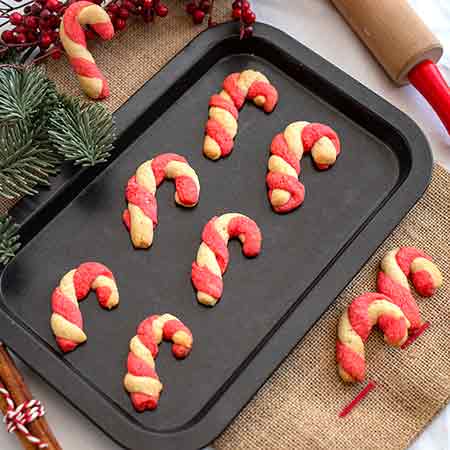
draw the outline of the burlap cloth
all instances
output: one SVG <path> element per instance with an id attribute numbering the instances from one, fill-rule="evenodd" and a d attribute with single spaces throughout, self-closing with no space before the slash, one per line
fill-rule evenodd
<path id="1" fill-rule="evenodd" d="M 381 247 L 327 312 L 295 349 L 242 412 L 213 444 L 218 449 L 369 449 L 404 449 L 450 399 L 450 326 L 450 247 L 449 242 L 450 220 L 450 174 L 439 166 L 435 166 L 431 185 L 424 196 Z M 342 384 L 336 373 L 334 354 L 337 320 L 347 304 L 356 296 L 375 287 L 376 268 L 383 254 L 392 247 L 403 245 L 417 246 L 433 256 L 444 274 L 445 285 L 435 296 L 427 300 L 419 299 L 422 315 L 432 325 L 415 343 L 405 350 L 387 348 L 378 332 L 374 333 L 367 346 L 368 378 L 377 381 L 377 388 L 345 419 L 338 419 L 340 409 L 360 391 L 362 385 L 348 386 Z M 171 16 L 150 26 L 137 23 L 108 43 L 93 44 L 94 57 L 108 79 L 111 87 L 111 96 L 105 103 L 112 111 L 116 109 L 204 28 L 194 26 L 181 9 L 181 2 L 169 1 Z M 63 92 L 79 95 L 79 86 L 65 60 L 47 64 L 49 74 Z M 221 22 L 229 15 L 230 1 L 216 1 L 216 20 Z"/>

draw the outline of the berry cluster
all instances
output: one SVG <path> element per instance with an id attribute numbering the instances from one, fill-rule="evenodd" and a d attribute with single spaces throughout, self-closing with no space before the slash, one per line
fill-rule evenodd
<path id="1" fill-rule="evenodd" d="M 11 13 L 9 17 L 10 22 L 13 27 L 2 32 L 1 37 L 3 43 L 18 47 L 38 46 L 43 53 L 52 46 L 52 57 L 57 58 L 61 57 L 61 52 L 59 42 L 59 34 L 58 34 L 61 17 L 65 9 L 65 5 L 58 0 L 36 0 L 35 2 L 25 7 L 22 14 L 16 11 Z"/>
<path id="2" fill-rule="evenodd" d="M 162 17 L 166 17 L 169 11 L 168 7 L 159 0 L 115 0 L 108 4 L 106 10 L 110 17 L 116 31 L 119 31 L 125 29 L 128 18 L 132 15 L 141 16 L 146 23 L 154 21 L 155 16 Z"/>
<path id="3" fill-rule="evenodd" d="M 240 21 L 241 25 L 241 37 L 248 37 L 252 35 L 253 31 L 253 25 L 256 20 L 256 15 L 252 10 L 249 1 L 245 0 L 235 0 L 232 4 L 232 18 Z"/>
<path id="4" fill-rule="evenodd" d="M 205 18 L 209 13 L 209 23 L 208 21 L 209 26 L 215 25 L 211 19 L 211 15 L 213 4 L 212 0 L 201 0 L 195 1 L 195 0 L 189 2 L 186 6 L 186 10 L 188 14 L 192 16 L 194 24 L 202 24 Z"/>

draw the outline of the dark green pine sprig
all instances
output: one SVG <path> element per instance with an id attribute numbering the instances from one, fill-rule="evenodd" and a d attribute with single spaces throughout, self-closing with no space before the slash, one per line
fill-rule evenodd
<path id="1" fill-rule="evenodd" d="M 50 139 L 53 145 L 65 159 L 73 161 L 76 165 L 89 166 L 104 162 L 108 159 L 113 148 L 113 143 L 115 139 L 115 129 L 111 114 L 100 103 L 89 103 L 74 97 L 60 96 L 60 107 L 50 116 L 49 129 Z"/>
<path id="2" fill-rule="evenodd" d="M 11 217 L 7 216 L 2 216 L 4 217 L 0 217 L 0 264 L 6 265 L 8 261 L 12 258 L 19 249 L 21 245 L 19 242 L 19 236 L 17 233 L 18 225 L 13 223 Z"/>
<path id="3" fill-rule="evenodd" d="M 0 197 L 14 199 L 26 194 L 30 195 L 35 194 L 37 185 L 45 185 L 49 183 L 48 178 L 56 173 L 61 159 L 60 155 L 52 149 L 46 130 L 46 125 L 50 113 L 58 105 L 58 99 L 55 87 L 47 78 L 43 70 L 36 68 L 18 69 L 11 67 L 2 67 L 0 71 Z"/>

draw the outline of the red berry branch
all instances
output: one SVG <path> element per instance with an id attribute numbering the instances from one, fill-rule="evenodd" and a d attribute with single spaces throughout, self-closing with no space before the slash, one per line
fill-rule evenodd
<path id="1" fill-rule="evenodd" d="M 66 2 L 58 0 L 33 0 L 24 6 L 10 7 L 4 3 L 6 8 L 0 8 L 0 18 L 7 18 L 6 24 L 1 26 L 4 30 L 0 35 L 0 55 L 10 48 L 20 51 L 28 50 L 33 53 L 34 63 L 48 56 L 58 59 L 62 53 L 62 49 L 59 39 L 59 28 L 61 20 L 67 6 L 77 0 L 70 0 Z M 116 31 L 124 30 L 131 16 L 140 16 L 146 23 L 154 21 L 156 17 L 165 18 L 169 12 L 168 7 L 160 0 L 113 0 L 109 2 L 102 0 L 91 0 L 92 2 L 103 6 L 110 17 Z M 254 30 L 252 26 L 256 19 L 248 0 L 235 0 L 232 5 L 232 18 L 241 22 L 241 38 L 250 36 Z M 208 17 L 208 27 L 217 25 L 213 20 L 214 0 L 190 0 L 186 5 L 186 12 L 192 16 L 193 24 L 201 24 Z M 96 33 L 87 26 L 86 35 L 88 39 L 95 39 Z"/>

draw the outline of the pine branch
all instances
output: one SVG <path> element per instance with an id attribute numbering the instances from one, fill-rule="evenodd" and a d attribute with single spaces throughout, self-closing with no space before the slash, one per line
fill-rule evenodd
<path id="1" fill-rule="evenodd" d="M 20 70 L 10 67 L 5 67 L 0 70 L 0 121 L 1 125 L 15 123 L 18 121 L 33 121 L 37 119 L 41 120 L 46 111 L 50 110 L 56 106 L 57 98 L 56 90 L 53 83 L 47 78 L 43 70 L 36 67 L 32 67 Z"/>
<path id="2" fill-rule="evenodd" d="M 92 166 L 106 161 L 109 157 L 112 150 L 115 137 L 115 128 L 111 114 L 101 105 L 97 103 L 89 103 L 73 97 L 61 97 L 61 107 L 49 118 L 49 133 L 52 144 L 64 158 L 82 166 Z"/>
<path id="3" fill-rule="evenodd" d="M 31 129 L 26 125 L 21 122 L 15 125 L 0 127 L 0 192 L 2 197 L 13 199 L 26 194 L 31 195 L 37 193 L 35 185 L 49 185 L 48 177 L 57 173 L 57 166 L 60 162 L 60 157 L 50 146 L 42 124 L 35 129 Z"/>
<path id="4" fill-rule="evenodd" d="M 9 216 L 0 217 L 0 264 L 6 265 L 9 260 L 14 257 L 21 245 L 19 241 L 20 237 L 17 233 L 18 225 L 14 224 Z"/>

